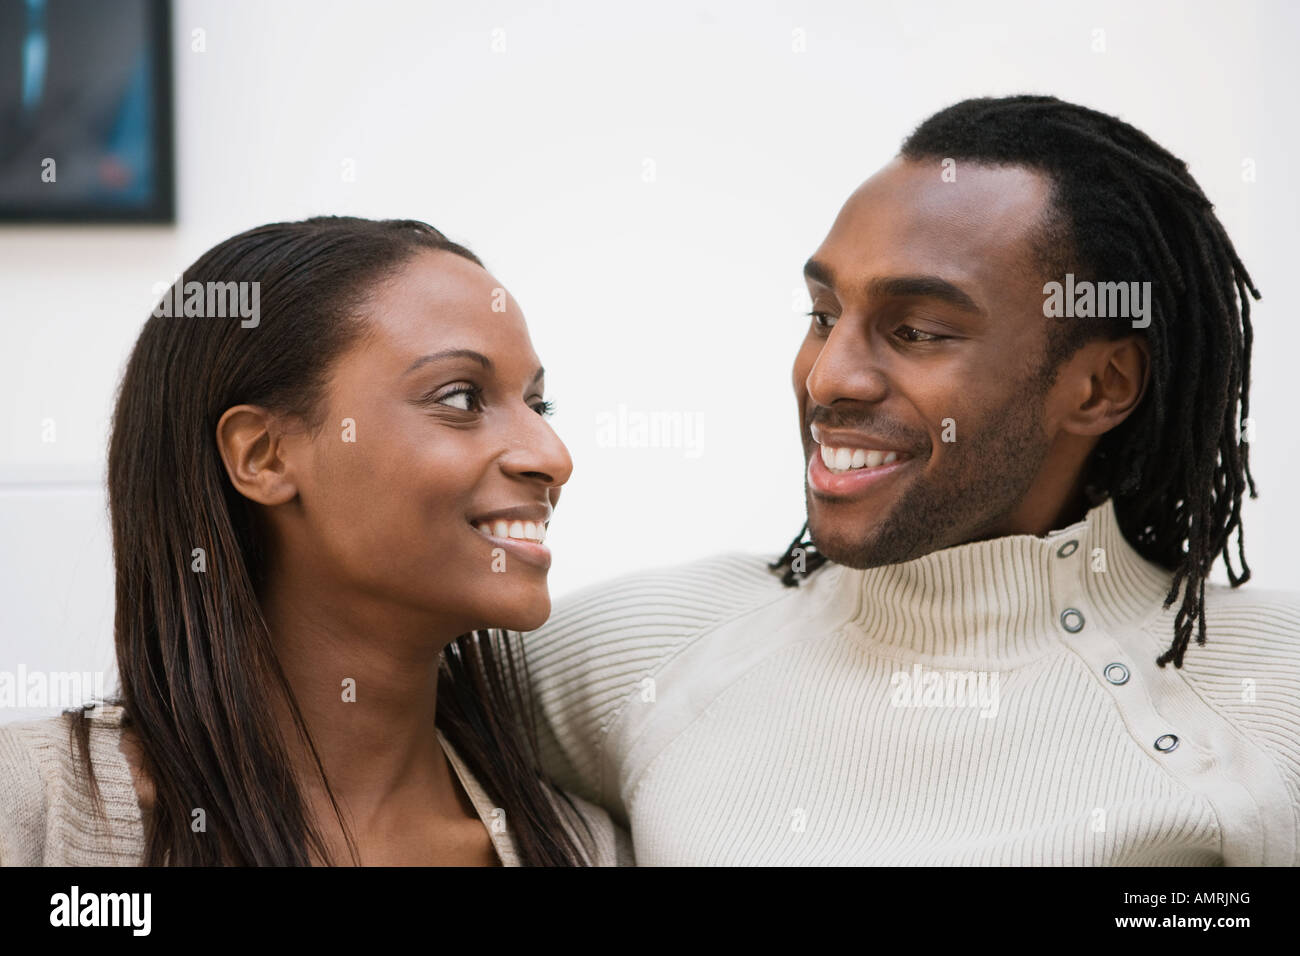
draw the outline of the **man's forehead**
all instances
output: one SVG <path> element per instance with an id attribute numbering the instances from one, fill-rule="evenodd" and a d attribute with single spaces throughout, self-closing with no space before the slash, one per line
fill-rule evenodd
<path id="1" fill-rule="evenodd" d="M 1050 193 L 1050 181 L 1046 173 L 1020 165 L 979 163 L 955 160 L 950 158 L 914 159 L 896 157 L 857 187 L 845 208 L 867 202 L 896 201 L 935 215 L 945 215 L 961 209 L 969 214 L 980 212 L 995 215 L 1039 209 Z"/>
<path id="2" fill-rule="evenodd" d="M 1038 232 L 1051 197 L 1051 181 L 1042 173 L 1022 167 L 967 164 L 944 165 L 941 160 L 915 161 L 897 158 L 861 185 L 846 202 L 814 258 L 838 272 L 875 264 L 887 269 L 924 270 L 996 281 L 999 273 L 1011 268 L 1020 273 Z"/>

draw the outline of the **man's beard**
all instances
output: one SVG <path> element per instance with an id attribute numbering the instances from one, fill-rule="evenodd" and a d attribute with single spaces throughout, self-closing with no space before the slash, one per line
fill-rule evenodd
<path id="1" fill-rule="evenodd" d="M 810 540 L 826 559 L 858 570 L 908 561 L 937 550 L 978 539 L 1005 519 L 1020 504 L 1040 472 L 1050 444 L 1042 429 L 1043 401 L 1048 383 L 1037 376 L 1001 407 L 987 417 L 988 424 L 974 440 L 961 434 L 961 422 L 957 422 L 956 440 L 948 449 L 949 467 L 938 484 L 922 470 L 869 539 L 845 545 L 820 540 L 811 505 L 811 491 L 806 487 Z"/>

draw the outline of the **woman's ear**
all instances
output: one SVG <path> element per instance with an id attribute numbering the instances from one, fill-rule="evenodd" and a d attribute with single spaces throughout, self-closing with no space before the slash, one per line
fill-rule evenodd
<path id="1" fill-rule="evenodd" d="M 1085 344 L 1071 362 L 1078 371 L 1077 379 L 1079 386 L 1077 402 L 1063 418 L 1063 428 L 1076 434 L 1101 435 L 1123 422 L 1138 406 L 1146 391 L 1150 374 L 1149 346 L 1145 338 L 1137 335 L 1115 340 L 1096 340 Z"/>
<path id="2" fill-rule="evenodd" d="M 293 500 L 298 491 L 287 456 L 287 445 L 280 419 L 260 406 L 238 405 L 225 410 L 216 427 L 217 446 L 229 478 L 240 494 L 262 505 L 278 505 Z"/>

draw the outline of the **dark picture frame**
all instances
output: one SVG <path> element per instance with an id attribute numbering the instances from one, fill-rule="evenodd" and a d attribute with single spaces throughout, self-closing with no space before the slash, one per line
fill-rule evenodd
<path id="1" fill-rule="evenodd" d="M 169 0 L 0 0 L 0 224 L 35 223 L 174 223 L 176 211 L 173 100 L 172 13 Z M 52 158 L 54 182 L 44 179 Z"/>

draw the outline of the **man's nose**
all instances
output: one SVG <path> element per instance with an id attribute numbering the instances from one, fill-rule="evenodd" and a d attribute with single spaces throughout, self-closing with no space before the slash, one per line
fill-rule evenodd
<path id="1" fill-rule="evenodd" d="M 808 374 L 805 384 L 808 395 L 814 404 L 828 407 L 837 401 L 880 402 L 888 392 L 887 379 L 880 367 L 865 324 L 842 317 L 831 330 Z"/>

